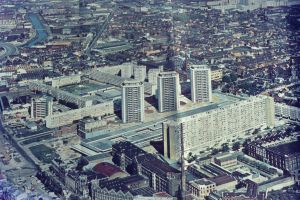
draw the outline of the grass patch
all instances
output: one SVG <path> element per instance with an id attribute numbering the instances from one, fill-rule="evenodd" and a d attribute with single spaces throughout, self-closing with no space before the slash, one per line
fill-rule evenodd
<path id="1" fill-rule="evenodd" d="M 51 163 L 52 160 L 56 158 L 59 158 L 59 156 L 55 151 L 55 150 L 51 148 L 46 146 L 46 145 L 41 144 L 39 145 L 33 146 L 29 148 L 32 153 L 36 158 L 45 163 Z"/>

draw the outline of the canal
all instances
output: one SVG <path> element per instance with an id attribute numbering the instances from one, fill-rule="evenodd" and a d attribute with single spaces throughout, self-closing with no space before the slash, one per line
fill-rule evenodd
<path id="1" fill-rule="evenodd" d="M 45 29 L 45 28 L 40 19 L 38 15 L 39 14 L 30 13 L 29 15 L 28 13 L 28 18 L 29 18 L 32 24 L 32 25 L 36 32 L 36 36 L 25 44 L 24 46 L 29 48 L 36 45 L 41 43 L 47 39 L 48 35 L 48 34 Z"/>

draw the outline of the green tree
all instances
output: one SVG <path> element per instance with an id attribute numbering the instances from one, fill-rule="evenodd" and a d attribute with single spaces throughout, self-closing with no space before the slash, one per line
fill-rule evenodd
<path id="1" fill-rule="evenodd" d="M 223 143 L 225 144 L 222 144 L 222 148 L 221 151 L 224 152 L 228 152 L 230 149 L 227 143 Z"/>
<path id="2" fill-rule="evenodd" d="M 241 145 L 240 142 L 235 142 L 232 147 L 232 150 L 235 151 L 239 150 Z"/>
<path id="3" fill-rule="evenodd" d="M 218 149 L 214 148 L 211 152 L 212 155 L 216 155 L 219 151 Z"/>

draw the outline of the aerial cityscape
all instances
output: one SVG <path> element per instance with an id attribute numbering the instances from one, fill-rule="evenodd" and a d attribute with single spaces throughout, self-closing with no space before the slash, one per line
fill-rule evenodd
<path id="1" fill-rule="evenodd" d="M 0 200 L 300 200 L 300 0 L 0 0 Z"/>

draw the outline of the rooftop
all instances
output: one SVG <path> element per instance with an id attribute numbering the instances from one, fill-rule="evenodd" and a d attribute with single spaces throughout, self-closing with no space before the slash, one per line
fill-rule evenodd
<path id="1" fill-rule="evenodd" d="M 268 149 L 277 153 L 284 155 L 292 155 L 300 153 L 300 147 L 299 149 L 300 143 L 300 141 L 294 141 L 294 142 L 278 145 L 279 146 L 269 147 Z"/>
<path id="2" fill-rule="evenodd" d="M 130 176 L 122 178 L 118 178 L 111 180 L 103 180 L 99 181 L 99 185 L 101 188 L 105 188 L 109 190 L 112 190 L 126 192 L 130 191 L 130 185 L 131 185 L 139 182 L 146 181 L 148 180 L 142 176 L 138 175 L 132 175 L 134 176 Z"/>
<path id="3" fill-rule="evenodd" d="M 102 174 L 108 177 L 110 177 L 117 173 L 119 173 L 124 172 L 121 169 L 114 165 L 107 162 L 97 163 L 93 168 L 93 171 L 98 174 Z"/>
<path id="4" fill-rule="evenodd" d="M 168 176 L 169 173 L 180 173 L 180 171 L 172 167 L 168 164 L 160 160 L 151 154 L 147 154 L 139 156 L 136 158 L 138 163 L 139 163 L 146 168 L 152 171 L 156 174 L 163 177 Z"/>
<path id="5" fill-rule="evenodd" d="M 217 187 L 219 185 L 221 185 L 231 182 L 235 181 L 236 180 L 232 177 L 228 175 L 219 175 L 221 176 L 217 176 L 212 178 L 208 178 L 208 180 L 209 180 L 216 183 Z"/>

